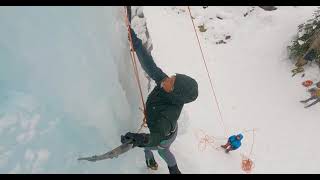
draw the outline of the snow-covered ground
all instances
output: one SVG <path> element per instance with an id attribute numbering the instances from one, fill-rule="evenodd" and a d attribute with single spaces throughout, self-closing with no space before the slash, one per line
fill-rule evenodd
<path id="1" fill-rule="evenodd" d="M 182 172 L 187 173 L 244 173 L 241 169 L 241 154 L 249 155 L 253 141 L 253 132 L 245 132 L 245 130 L 255 129 L 253 152 L 250 157 L 256 166 L 251 173 L 320 173 L 318 146 L 316 139 L 318 131 L 320 113 L 319 104 L 305 110 L 299 100 L 309 97 L 301 82 L 306 79 L 319 80 L 319 73 L 317 67 L 309 67 L 304 78 L 299 75 L 292 78 L 290 70 L 293 66 L 288 59 L 286 48 L 297 31 L 297 26 L 313 16 L 312 14 L 316 7 L 287 7 L 283 6 L 274 11 L 265 11 L 258 7 L 209 7 L 205 9 L 201 7 L 190 7 L 196 26 L 203 25 L 208 30 L 204 32 L 198 32 L 218 100 L 221 107 L 223 123 L 220 119 L 210 86 L 197 41 L 188 12 L 187 7 L 152 7 L 148 6 L 143 8 L 147 19 L 147 25 L 153 40 L 153 49 L 152 53 L 158 65 L 168 74 L 184 73 L 194 77 L 199 82 L 199 98 L 194 102 L 186 105 L 179 121 L 182 130 L 172 148 Z M 199 139 L 196 135 L 201 129 L 208 135 L 219 138 L 228 136 L 240 132 L 244 132 L 244 139 L 242 147 L 238 150 L 229 154 L 212 148 L 206 148 L 203 152 L 198 149 Z M 218 138 L 215 142 L 217 146 L 226 142 Z M 165 171 L 167 166 L 158 158 L 162 162 L 160 171 Z M 219 40 L 224 40 L 227 44 L 216 44 Z M 227 130 L 227 135 L 224 131 L 224 126 Z M 229 40 L 224 38 L 229 35 Z"/>
<path id="2" fill-rule="evenodd" d="M 217 106 L 214 101 L 207 74 L 188 12 L 186 7 L 144 7 L 146 23 L 152 41 L 145 36 L 141 36 L 147 42 L 158 65 L 168 74 L 183 73 L 193 77 L 199 82 L 199 97 L 195 102 L 185 105 L 179 120 L 179 134 L 172 147 L 182 173 L 244 173 L 241 169 L 241 154 L 248 156 L 253 143 L 252 153 L 249 157 L 256 163 L 252 173 L 320 173 L 317 137 L 317 127 L 320 113 L 318 104 L 306 110 L 299 101 L 309 96 L 301 84 L 304 79 L 319 80 L 319 71 L 317 67 L 308 67 L 306 75 L 303 79 L 298 75 L 292 78 L 290 70 L 293 66 L 287 57 L 286 47 L 297 32 L 297 26 L 310 18 L 315 7 L 279 7 L 274 11 L 265 11 L 257 7 L 190 7 L 197 27 L 202 24 L 207 31 L 198 33 L 222 113 L 222 121 L 219 116 Z M 139 96 L 131 65 L 122 7 L 0 7 L 0 14 L 0 93 L 0 173 L 168 173 L 167 166 L 156 152 L 156 158 L 160 166 L 158 171 L 147 170 L 142 149 L 136 148 L 118 158 L 93 163 L 76 161 L 77 157 L 103 153 L 120 144 L 119 135 L 129 131 L 136 131 L 141 122 L 141 113 L 138 108 L 140 104 Z M 244 132 L 243 146 L 238 150 L 227 155 L 222 151 L 208 147 L 201 151 L 200 138 L 206 134 L 215 137 L 214 146 L 225 143 L 225 137 L 239 132 Z M 148 82 L 140 68 L 140 77 L 144 86 L 143 93 L 146 99 Z M 135 19 L 138 23 L 145 24 L 145 19 Z M 146 33 L 146 31 L 136 26 L 138 32 Z M 252 133 L 251 129 L 256 129 L 254 138 Z M 137 14 L 141 14 L 141 9 L 136 9 Z M 215 44 L 224 40 L 226 44 Z"/>

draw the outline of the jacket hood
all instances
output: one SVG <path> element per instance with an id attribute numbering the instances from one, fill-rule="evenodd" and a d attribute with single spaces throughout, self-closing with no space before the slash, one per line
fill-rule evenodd
<path id="1" fill-rule="evenodd" d="M 241 140 L 243 139 L 243 135 L 241 134 L 236 135 L 240 137 L 240 141 Z"/>
<path id="2" fill-rule="evenodd" d="M 172 94 L 172 99 L 173 103 L 183 104 L 191 102 L 197 99 L 198 95 L 198 83 L 192 78 L 186 75 L 182 74 L 176 74 L 176 77 L 174 85 L 174 90 L 169 94 Z"/>

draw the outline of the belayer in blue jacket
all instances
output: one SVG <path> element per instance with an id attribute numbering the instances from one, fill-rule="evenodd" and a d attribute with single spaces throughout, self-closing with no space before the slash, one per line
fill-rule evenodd
<path id="1" fill-rule="evenodd" d="M 241 145 L 241 140 L 243 139 L 243 135 L 241 134 L 237 134 L 239 135 L 234 135 L 229 137 L 228 140 L 228 141 L 225 145 L 221 145 L 222 148 L 226 149 L 226 153 L 228 153 L 230 151 L 238 149 Z"/>

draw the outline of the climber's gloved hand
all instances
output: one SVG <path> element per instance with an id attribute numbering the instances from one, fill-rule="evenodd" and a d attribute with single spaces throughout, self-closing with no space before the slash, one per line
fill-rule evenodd
<path id="1" fill-rule="evenodd" d="M 121 142 L 124 143 L 129 143 L 127 142 L 132 141 L 133 147 L 137 147 L 136 146 L 140 147 L 144 147 L 145 144 L 147 140 L 146 136 L 147 137 L 145 133 L 133 133 L 129 132 L 127 133 L 123 136 L 121 136 Z"/>
<path id="2" fill-rule="evenodd" d="M 122 144 L 129 143 L 133 140 L 131 139 L 130 138 L 125 136 L 126 135 L 121 135 L 121 142 Z"/>

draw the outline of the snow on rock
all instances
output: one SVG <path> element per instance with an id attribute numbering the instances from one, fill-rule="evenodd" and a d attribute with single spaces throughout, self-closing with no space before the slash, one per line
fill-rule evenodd
<path id="1" fill-rule="evenodd" d="M 305 43 L 304 41 L 300 40 L 298 40 L 298 43 L 301 45 Z"/>
<path id="2" fill-rule="evenodd" d="M 148 31 L 146 23 L 146 19 L 144 16 L 143 11 L 143 7 L 141 6 L 131 6 L 131 24 L 132 28 L 137 34 L 138 38 L 140 38 L 141 39 L 143 44 L 147 49 L 150 53 L 151 52 L 153 47 L 152 45 L 152 41 Z"/>

